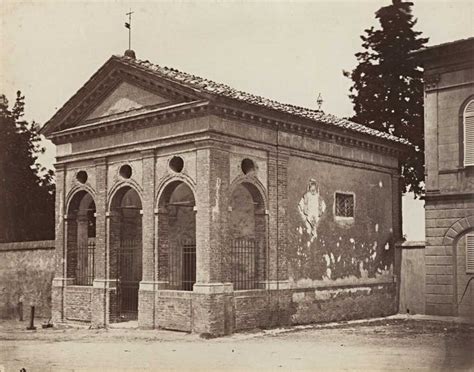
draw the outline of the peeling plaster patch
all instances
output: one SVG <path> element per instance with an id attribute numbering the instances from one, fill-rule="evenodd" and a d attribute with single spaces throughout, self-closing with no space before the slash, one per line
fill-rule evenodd
<path id="1" fill-rule="evenodd" d="M 331 262 L 330 258 L 328 254 L 324 254 L 323 256 L 326 262 L 326 266 L 329 267 L 331 263 Z"/>
<path id="2" fill-rule="evenodd" d="M 321 290 L 316 290 L 315 293 L 315 299 L 320 301 L 324 301 L 329 300 L 333 298 L 342 293 L 355 293 L 366 292 L 363 294 L 370 294 L 372 290 L 372 288 L 368 287 L 358 287 L 354 288 L 335 289 Z"/>
<path id="3" fill-rule="evenodd" d="M 303 233 L 303 229 L 300 225 L 297 229 L 298 232 L 301 236 Z"/>
<path id="4" fill-rule="evenodd" d="M 295 302 L 299 302 L 304 299 L 305 295 L 305 293 L 303 292 L 296 292 L 292 294 L 292 300 Z"/>
<path id="5" fill-rule="evenodd" d="M 326 277 L 329 279 L 331 279 L 332 270 L 329 268 L 327 268 L 326 271 Z"/>
<path id="6" fill-rule="evenodd" d="M 376 273 L 375 277 L 367 278 L 361 278 L 354 275 L 349 275 L 342 278 L 329 279 L 325 276 L 321 279 L 315 280 L 308 278 L 300 279 L 296 280 L 291 275 L 289 279 L 291 288 L 309 288 L 325 286 L 334 286 L 357 285 L 357 283 L 363 281 L 362 285 L 366 285 L 368 283 L 393 283 L 393 265 L 391 265 L 390 268 L 386 267 L 386 270 L 382 270 L 380 274 Z"/>
<path id="7" fill-rule="evenodd" d="M 362 260 L 359 264 L 360 277 L 365 279 L 368 278 L 368 270 L 364 269 L 364 263 Z"/>
<path id="8" fill-rule="evenodd" d="M 377 224 L 375 224 L 375 232 L 378 232 L 379 230 L 379 225 Z"/>

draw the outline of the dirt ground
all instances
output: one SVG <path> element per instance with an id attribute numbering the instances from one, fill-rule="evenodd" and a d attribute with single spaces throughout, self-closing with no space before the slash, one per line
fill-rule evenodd
<path id="1" fill-rule="evenodd" d="M 407 319 L 385 319 L 376 321 L 341 323 L 300 328 L 259 331 L 215 339 L 203 339 L 196 335 L 167 331 L 127 329 L 92 330 L 81 328 L 63 327 L 25 331 L 26 322 L 10 321 L 0 321 L 0 371 L 54 371 L 214 371 L 352 371 L 419 370 L 428 371 L 437 370 L 450 371 L 459 370 L 474 371 L 474 325 L 435 321 Z"/>

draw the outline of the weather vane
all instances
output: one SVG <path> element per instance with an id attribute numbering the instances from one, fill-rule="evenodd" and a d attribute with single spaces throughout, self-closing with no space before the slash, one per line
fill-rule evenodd
<path id="1" fill-rule="evenodd" d="M 324 101 L 323 101 L 321 93 L 319 93 L 317 98 L 316 102 L 318 106 L 318 111 L 321 111 L 321 108 Z"/>
<path id="2" fill-rule="evenodd" d="M 135 13 L 131 11 L 131 8 L 130 11 L 125 15 L 128 15 L 128 22 L 125 22 L 125 26 L 129 31 L 129 45 L 128 49 L 131 50 L 131 26 L 132 14 Z"/>

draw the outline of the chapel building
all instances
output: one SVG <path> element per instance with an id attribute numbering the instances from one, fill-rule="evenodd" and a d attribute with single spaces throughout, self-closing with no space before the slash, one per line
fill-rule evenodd
<path id="1" fill-rule="evenodd" d="M 53 321 L 58 322 L 84 322 L 96 327 L 105 327 L 112 323 L 136 319 L 141 328 L 161 328 L 216 335 L 254 328 L 389 315 L 397 311 L 397 265 L 395 243 L 402 238 L 399 156 L 410 148 L 407 141 L 322 112 L 281 103 L 247 93 L 195 76 L 140 60 L 129 50 L 122 56 L 112 56 L 43 127 L 42 133 L 57 146 L 56 181 L 56 245 L 57 263 L 52 292 Z"/>

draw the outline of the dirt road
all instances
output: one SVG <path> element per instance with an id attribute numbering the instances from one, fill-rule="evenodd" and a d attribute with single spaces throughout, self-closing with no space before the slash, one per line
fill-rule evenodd
<path id="1" fill-rule="evenodd" d="M 401 320 L 385 320 L 376 322 L 357 324 L 342 324 L 330 327 L 318 327 L 295 331 L 277 330 L 235 335 L 218 339 L 204 340 L 195 335 L 163 331 L 148 331 L 129 329 L 96 330 L 78 329 L 42 329 L 32 334 L 20 328 L 23 324 L 11 326 L 0 323 L 0 364 L 8 371 L 19 371 L 24 368 L 28 371 L 151 371 L 155 370 L 178 371 L 315 371 L 370 370 L 374 371 L 391 370 L 474 370 L 474 326 L 470 325 L 427 321 Z"/>

